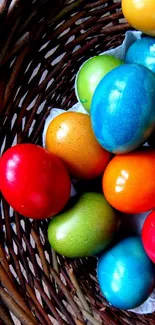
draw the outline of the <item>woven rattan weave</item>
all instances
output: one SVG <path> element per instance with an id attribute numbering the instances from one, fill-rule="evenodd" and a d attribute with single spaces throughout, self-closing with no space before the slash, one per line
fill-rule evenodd
<path id="1" fill-rule="evenodd" d="M 67 109 L 76 102 L 74 87 L 75 75 L 81 63 L 91 56 L 104 50 L 118 46 L 122 42 L 125 33 L 130 27 L 123 18 L 120 1 L 111 0 L 76 0 L 13 0 L 0 0 L 0 141 L 1 153 L 17 142 L 31 142 L 41 144 L 41 136 L 44 122 L 52 107 L 59 107 Z M 80 260 L 69 260 L 57 255 L 51 249 L 47 240 L 47 221 L 31 221 L 13 212 L 1 196 L 0 229 L 0 325 L 24 324 L 28 325 L 39 324 L 44 325 L 59 324 L 81 325 L 85 324 L 126 325 L 151 325 L 155 324 L 155 315 L 142 316 L 112 308 L 106 302 L 100 292 L 96 278 L 96 262 L 94 258 Z"/>

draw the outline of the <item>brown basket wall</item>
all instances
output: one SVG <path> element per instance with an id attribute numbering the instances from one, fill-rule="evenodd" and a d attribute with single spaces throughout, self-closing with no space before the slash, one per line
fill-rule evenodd
<path id="1" fill-rule="evenodd" d="M 74 81 L 76 72 L 83 61 L 90 57 L 106 49 L 117 46 L 123 41 L 125 31 L 130 27 L 123 19 L 120 1 L 112 0 L 89 1 L 85 0 L 69 1 L 33 0 L 1 0 L 0 5 L 0 139 L 1 153 L 16 142 L 30 142 L 41 143 L 41 135 L 44 122 L 49 112 L 52 107 L 61 107 L 66 109 L 76 102 L 74 90 Z M 109 306 L 101 295 L 96 279 L 96 260 L 92 258 L 88 259 L 70 260 L 57 255 L 51 249 L 48 243 L 46 232 L 48 221 L 32 222 L 12 211 L 5 201 L 1 196 L 0 232 L 0 325 L 23 324 L 27 325 L 40 324 L 45 325 L 58 324 L 83 325 L 81 324 L 96 325 L 103 324 L 110 325 L 133 324 L 137 325 L 148 324 L 152 325 L 155 321 L 154 315 L 142 316 L 114 309 Z"/>

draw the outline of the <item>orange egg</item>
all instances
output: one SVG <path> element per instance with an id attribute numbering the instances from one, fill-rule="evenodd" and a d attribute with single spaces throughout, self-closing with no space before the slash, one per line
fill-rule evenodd
<path id="1" fill-rule="evenodd" d="M 132 26 L 138 30 L 142 31 L 144 33 L 150 35 L 155 36 L 155 0 L 122 0 L 122 10 L 124 15 L 127 20 Z"/>
<path id="2" fill-rule="evenodd" d="M 101 147 L 97 141 L 93 133 L 91 125 L 90 117 L 86 114 L 75 112 L 66 112 L 59 115 L 52 120 L 47 130 L 45 142 L 47 150 L 53 153 L 62 159 L 66 165 L 69 171 L 74 178 L 83 179 L 92 179 L 101 176 L 110 159 L 111 154 Z"/>
<path id="3" fill-rule="evenodd" d="M 130 153 L 123 155 L 118 155 L 114 157 L 108 165 L 103 176 L 103 182 L 102 182 L 104 194 L 107 200 L 113 207 L 122 212 L 131 214 L 134 213 L 141 213 L 155 208 L 155 179 L 154 181 L 155 173 L 155 150 L 145 148 L 140 150 Z"/>

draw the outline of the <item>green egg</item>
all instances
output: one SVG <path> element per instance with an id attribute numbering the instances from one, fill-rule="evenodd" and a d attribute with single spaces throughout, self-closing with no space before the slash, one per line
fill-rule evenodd
<path id="1" fill-rule="evenodd" d="M 75 85 L 75 89 L 78 100 L 87 111 L 90 112 L 92 98 L 95 90 L 97 86 L 101 80 L 108 72 L 124 63 L 124 62 L 112 56 L 108 55 L 100 55 L 92 58 L 91 58 L 83 64 L 78 73 L 76 78 Z"/>
<path id="2" fill-rule="evenodd" d="M 119 226 L 120 222 L 118 217 L 116 213 L 106 200 L 102 194 L 96 193 L 83 193 L 78 199 L 74 205 L 69 210 L 65 211 L 53 218 L 51 220 L 48 227 L 48 239 L 50 243 L 54 250 L 60 254 L 70 258 L 81 257 L 96 255 L 108 246 L 112 240 Z"/>

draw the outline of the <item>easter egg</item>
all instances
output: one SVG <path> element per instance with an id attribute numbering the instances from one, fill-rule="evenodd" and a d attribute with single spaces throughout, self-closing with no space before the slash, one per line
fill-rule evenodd
<path id="1" fill-rule="evenodd" d="M 152 211 L 148 216 L 145 221 L 142 230 L 142 239 L 144 247 L 145 250 L 150 259 L 155 263 L 155 211 Z"/>
<path id="2" fill-rule="evenodd" d="M 62 161 L 57 157 L 43 148 L 33 144 L 19 144 L 8 149 L 2 156 L 0 160 L 0 185 L 2 194 L 13 209 L 26 217 L 37 219 L 42 219 L 51 217 L 61 211 L 66 204 L 70 196 L 71 188 L 71 183 L 69 175 Z"/>
<path id="3" fill-rule="evenodd" d="M 76 203 L 67 210 L 59 214 L 50 221 L 48 228 L 48 239 L 51 245 L 56 252 L 63 255 L 71 258 L 89 256 L 97 254 L 102 250 L 106 248 L 109 244 L 113 238 L 118 228 L 119 224 L 119 220 L 115 212 L 105 199 L 103 195 L 99 193 L 84 193 L 77 199 Z"/>
<path id="4" fill-rule="evenodd" d="M 78 73 L 76 79 L 75 84 L 76 94 L 79 101 L 88 112 L 90 111 L 91 103 L 93 94 L 98 84 L 103 77 L 110 71 L 114 68 L 124 63 L 120 60 L 112 56 L 104 55 L 100 55 L 92 58 L 91 58 L 83 64 Z"/>
<path id="5" fill-rule="evenodd" d="M 155 74 L 145 67 L 137 64 L 125 64 L 112 70 L 102 79 L 97 87 L 93 96 L 91 108 L 91 118 L 93 131 L 99 143 L 107 150 L 117 154 L 130 152 L 145 142 L 152 132 L 154 127 L 155 121 Z"/>
<path id="6" fill-rule="evenodd" d="M 145 38 L 142 38 L 133 43 L 129 48 L 126 54 L 125 61 L 127 63 L 135 63 L 140 64 L 146 67 L 155 73 L 155 38 L 147 37 L 143 37 Z"/>
<path id="7" fill-rule="evenodd" d="M 45 141 L 45 143 L 47 150 L 53 153 L 62 159 L 69 171 L 74 178 L 83 179 L 92 179 L 102 175 L 104 170 L 108 163 L 111 157 L 110 153 L 108 152 L 100 146 L 95 137 L 92 130 L 90 117 L 86 114 L 75 112 L 67 112 L 57 116 L 57 117 L 52 120 L 47 130 Z"/>
<path id="8" fill-rule="evenodd" d="M 155 184 L 154 180 L 155 170 L 155 150 L 143 146 L 143 149 L 130 153 L 122 155 L 118 155 L 114 157 L 108 165 L 104 173 L 102 182 L 103 190 L 105 196 L 108 201 L 112 206 L 118 210 L 128 214 L 140 213 L 145 212 L 151 210 L 155 207 Z"/>
<path id="9" fill-rule="evenodd" d="M 101 290 L 103 294 L 109 303 L 117 308 L 126 310 L 135 308 L 143 303 L 149 296 L 153 290 L 155 283 L 155 278 L 154 267 L 152 263 L 146 254 L 141 241 L 140 237 L 129 237 L 117 243 L 114 247 L 103 253 L 99 259 L 97 271 L 98 279 Z"/>
<path id="10" fill-rule="evenodd" d="M 139 30 L 148 35 L 155 36 L 155 14 L 154 16 L 155 10 L 155 1 L 153 0 L 126 0 L 122 0 L 122 10 L 125 17 L 129 24 L 135 28 L 135 29 Z"/>

